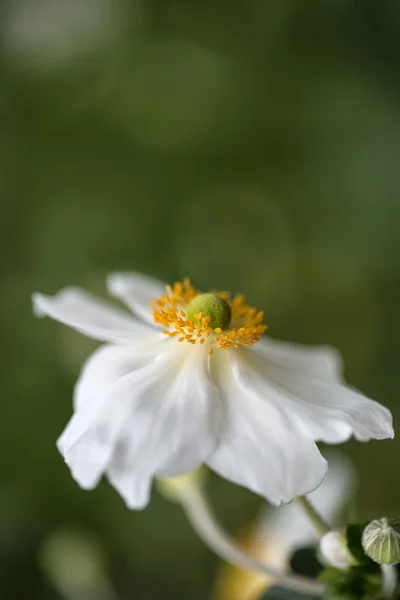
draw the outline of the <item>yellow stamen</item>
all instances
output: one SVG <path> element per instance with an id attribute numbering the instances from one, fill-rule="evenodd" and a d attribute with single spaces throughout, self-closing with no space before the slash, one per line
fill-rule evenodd
<path id="1" fill-rule="evenodd" d="M 217 294 L 228 303 L 231 310 L 231 326 L 224 331 L 219 327 L 213 328 L 209 326 L 212 317 L 201 312 L 193 315 L 189 320 L 185 311 L 192 300 L 201 293 L 191 285 L 189 278 L 182 281 L 177 283 L 172 286 L 166 285 L 166 293 L 153 301 L 153 317 L 155 322 L 162 325 L 166 328 L 163 332 L 171 338 L 180 335 L 178 342 L 188 342 L 195 345 L 198 340 L 201 345 L 207 340 L 210 344 L 209 355 L 213 353 L 213 348 L 221 348 L 226 350 L 230 348 L 238 348 L 242 346 L 251 346 L 256 343 L 267 328 L 262 322 L 264 316 L 263 312 L 247 305 L 243 296 L 239 295 L 232 298 L 228 292 L 212 292 Z"/>

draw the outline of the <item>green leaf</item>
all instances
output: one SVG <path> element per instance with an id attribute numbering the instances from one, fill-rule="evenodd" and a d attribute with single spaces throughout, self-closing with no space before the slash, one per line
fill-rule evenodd
<path id="1" fill-rule="evenodd" d="M 368 566 L 364 565 L 358 565 L 345 570 L 330 568 L 324 570 L 318 578 L 327 585 L 323 597 L 324 600 L 360 600 L 365 598 L 370 593 L 375 594 L 380 588 L 380 578 L 375 574 L 370 574 Z"/>
<path id="2" fill-rule="evenodd" d="M 321 572 L 318 577 L 319 580 L 324 583 L 329 583 L 332 581 L 334 581 L 339 578 L 343 575 L 343 570 L 333 567 L 328 567 Z"/>

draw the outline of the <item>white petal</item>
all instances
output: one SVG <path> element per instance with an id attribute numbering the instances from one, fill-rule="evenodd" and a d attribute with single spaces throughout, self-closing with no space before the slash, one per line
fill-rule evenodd
<path id="1" fill-rule="evenodd" d="M 163 351 L 168 340 L 157 332 L 150 329 L 150 333 L 138 335 L 131 343 L 122 345 L 104 345 L 97 349 L 88 359 L 84 365 L 74 391 L 74 410 L 92 411 L 102 406 L 102 402 L 108 395 L 116 384 L 123 376 L 149 364 L 153 359 Z"/>
<path id="2" fill-rule="evenodd" d="M 220 443 L 213 456 L 206 462 L 210 467 L 225 478 L 244 486 L 263 496 L 276 505 L 292 500 L 296 496 L 305 494 L 316 488 L 324 478 L 326 471 L 326 463 L 312 439 L 301 432 L 289 415 L 273 402 L 268 402 L 250 385 L 243 385 L 240 374 L 240 351 L 223 354 L 219 350 L 215 373 L 223 404 L 224 420 Z"/>
<path id="3" fill-rule="evenodd" d="M 342 381 L 343 365 L 341 357 L 337 350 L 329 346 L 311 347 L 273 339 L 268 336 L 264 336 L 253 349 L 265 358 L 269 364 L 305 374 L 310 374 L 314 377 L 334 381 Z"/>
<path id="4" fill-rule="evenodd" d="M 65 461 L 70 468 L 72 475 L 82 488 L 91 489 L 97 485 L 112 457 L 118 438 L 119 432 L 127 418 L 129 401 L 135 395 L 136 381 L 132 374 L 127 374 L 119 380 L 105 398 L 101 398 L 98 407 L 91 403 L 92 410 L 79 410 L 75 413 L 57 442 L 58 449 L 64 457 Z"/>
<path id="5" fill-rule="evenodd" d="M 267 506 L 262 509 L 255 528 L 255 537 L 260 546 L 260 540 L 266 540 L 261 543 L 264 550 L 264 560 L 277 568 L 286 569 L 294 549 L 313 544 L 318 538 L 316 531 L 297 503 L 291 503 L 279 508 Z M 308 496 L 312 503 L 318 511 L 330 524 L 337 525 L 337 519 L 354 495 L 356 489 L 357 477 L 354 468 L 347 457 L 335 450 L 326 454 L 329 466 L 327 475 L 320 486 Z"/>
<path id="6" fill-rule="evenodd" d="M 313 414 L 313 422 L 320 427 L 321 433 L 316 439 L 330 443 L 339 443 L 348 439 L 352 433 L 358 441 L 368 441 L 372 439 L 385 439 L 394 437 L 391 413 L 387 408 L 365 396 L 356 390 L 344 385 L 324 383 L 317 381 L 310 381 L 303 377 L 296 381 L 283 381 L 283 391 L 297 399 L 298 413 L 302 420 L 306 414 L 308 419 Z"/>
<path id="7" fill-rule="evenodd" d="M 166 293 L 165 284 L 156 279 L 149 276 L 134 272 L 127 273 L 114 273 L 109 275 L 107 279 L 107 285 L 109 293 L 120 299 L 135 313 L 144 321 L 158 328 L 159 326 L 153 320 L 151 304 L 153 300 L 158 298 Z"/>
<path id="8" fill-rule="evenodd" d="M 186 472 L 198 466 L 215 448 L 219 423 L 219 410 L 218 393 L 208 374 L 207 353 L 201 346 L 178 345 L 175 340 L 165 340 L 163 347 L 168 350 L 147 365 L 131 373 L 123 374 L 129 367 L 129 361 L 126 357 L 112 369 L 123 377 L 113 385 L 109 383 L 107 393 L 97 409 L 92 397 L 85 404 L 90 410 L 84 410 L 78 401 L 78 410 L 59 441 L 59 447 L 71 469 L 73 475 L 83 488 L 94 487 L 104 472 L 131 508 L 141 508 L 147 504 L 152 477 L 156 475 L 171 476 Z M 98 366 L 105 360 L 105 355 L 99 354 Z M 91 378 L 96 370 L 88 365 L 86 375 L 92 370 Z M 81 392 L 83 388 L 89 389 L 86 385 L 80 384 Z"/>
<path id="9" fill-rule="evenodd" d="M 279 391 L 280 403 L 296 417 L 301 428 L 316 440 L 331 443 L 345 442 L 352 434 L 359 440 L 363 441 L 393 437 L 392 417 L 390 411 L 378 403 L 367 398 L 359 392 L 337 381 L 321 377 L 320 371 L 314 373 L 309 369 L 302 370 L 290 368 L 284 360 L 272 362 L 255 347 L 244 351 L 248 365 L 247 374 L 260 393 L 264 393 L 266 397 Z"/>
<path id="10" fill-rule="evenodd" d="M 32 296 L 34 312 L 39 317 L 48 316 L 74 328 L 94 339 L 110 341 L 124 341 L 129 340 L 139 332 L 149 331 L 147 327 L 132 316 L 98 299 L 79 288 L 65 288 L 52 297 L 36 293 Z"/>
<path id="11" fill-rule="evenodd" d="M 140 404 L 131 415 L 120 434 L 118 447 L 107 471 L 109 480 L 120 493 L 130 508 L 140 508 L 147 503 L 149 486 L 153 476 L 172 477 L 190 471 L 200 465 L 213 451 L 217 443 L 220 424 L 220 406 L 218 392 L 209 375 L 207 350 L 199 346 L 175 350 L 172 355 L 159 361 L 157 373 L 149 373 L 150 378 Z"/>
<path id="12" fill-rule="evenodd" d="M 130 382 L 128 377 L 142 367 L 152 362 L 169 341 L 152 331 L 144 338 L 127 345 L 105 345 L 96 350 L 89 358 L 84 365 L 74 391 L 74 407 L 75 413 L 57 443 L 59 449 L 71 469 L 73 475 L 82 487 L 89 489 L 97 484 L 110 457 L 112 446 L 109 441 L 114 435 L 111 428 L 117 429 L 119 425 L 119 414 L 122 404 L 110 405 L 114 397 L 122 396 Z M 113 414 L 110 422 L 110 431 L 106 430 L 108 424 L 101 421 L 110 408 Z M 86 435 L 90 429 L 90 436 Z"/>

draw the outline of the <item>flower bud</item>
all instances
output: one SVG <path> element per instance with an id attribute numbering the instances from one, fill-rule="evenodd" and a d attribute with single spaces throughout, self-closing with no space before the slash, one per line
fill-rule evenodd
<path id="1" fill-rule="evenodd" d="M 320 542 L 320 550 L 322 557 L 326 560 L 328 564 L 339 569 L 345 569 L 356 564 L 356 560 L 348 549 L 346 536 L 342 533 L 338 531 L 331 531 L 323 536 Z"/>
<path id="2" fill-rule="evenodd" d="M 365 552 L 371 559 L 380 564 L 396 564 L 400 562 L 400 522 L 392 519 L 384 518 L 371 521 L 365 528 L 362 535 L 362 545 Z"/>
<path id="3" fill-rule="evenodd" d="M 229 327 L 231 319 L 231 309 L 227 301 L 217 294 L 212 293 L 198 294 L 190 303 L 186 311 L 186 315 L 189 320 L 196 322 L 200 313 L 202 317 L 209 317 L 208 326 L 213 329 L 218 328 L 223 330 Z"/>

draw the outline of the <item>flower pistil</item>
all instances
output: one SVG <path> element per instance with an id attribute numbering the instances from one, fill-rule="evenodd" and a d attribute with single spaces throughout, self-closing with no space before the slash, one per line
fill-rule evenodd
<path id="1" fill-rule="evenodd" d="M 264 316 L 263 312 L 247 305 L 243 296 L 237 295 L 233 297 L 227 292 L 212 292 L 203 294 L 193 287 L 188 278 L 171 286 L 166 285 L 166 293 L 153 301 L 153 318 L 155 322 L 165 327 L 164 333 L 170 337 L 180 336 L 177 342 L 184 342 L 204 344 L 207 339 L 210 344 L 209 354 L 213 353 L 213 347 L 222 349 L 237 348 L 241 345 L 246 346 L 251 346 L 256 343 L 267 328 L 262 322 Z"/>

